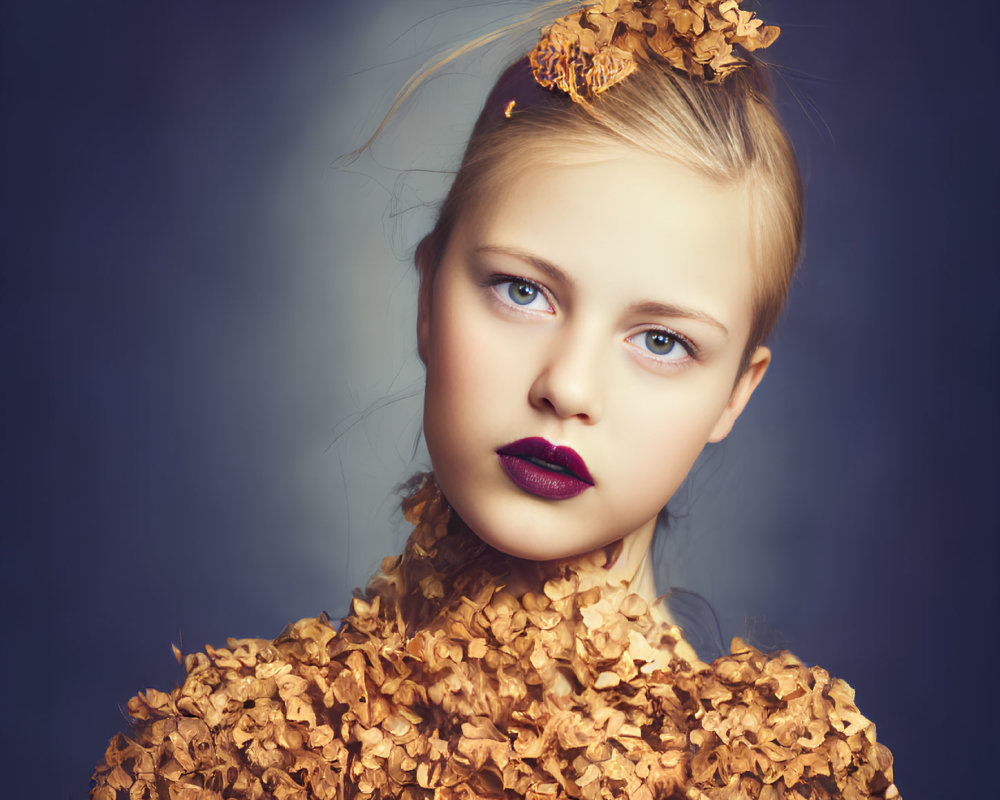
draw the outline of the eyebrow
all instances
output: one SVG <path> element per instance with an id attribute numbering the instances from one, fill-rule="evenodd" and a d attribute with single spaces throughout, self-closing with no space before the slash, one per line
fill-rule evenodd
<path id="1" fill-rule="evenodd" d="M 725 325 L 706 313 L 686 307 L 673 304 L 667 304 L 651 301 L 645 301 L 630 306 L 630 311 L 637 314 L 680 318 L 684 318 L 705 323 L 717 328 L 728 338 L 729 332 Z"/>
<path id="2" fill-rule="evenodd" d="M 725 325 L 707 313 L 680 305 L 650 301 L 642 301 L 629 306 L 629 312 L 637 314 L 689 319 L 705 323 L 717 328 L 728 338 L 729 332 Z M 491 245 L 477 247 L 475 253 L 492 253 L 511 256 L 529 264 L 553 279 L 569 286 L 575 285 L 574 279 L 567 273 L 552 263 L 531 253 L 507 246 Z"/>
<path id="3" fill-rule="evenodd" d="M 493 253 L 511 256 L 528 263 L 554 280 L 570 286 L 575 286 L 575 280 L 564 271 L 552 263 L 528 252 L 509 247 L 496 245 L 486 245 L 476 248 L 475 253 Z"/>

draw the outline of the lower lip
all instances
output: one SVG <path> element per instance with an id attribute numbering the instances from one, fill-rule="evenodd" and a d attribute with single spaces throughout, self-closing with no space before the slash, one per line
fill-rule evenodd
<path id="1" fill-rule="evenodd" d="M 571 475 L 546 469 L 516 456 L 498 454 L 501 467 L 514 484 L 527 493 L 551 500 L 562 500 L 569 499 L 581 493 L 592 485 Z"/>

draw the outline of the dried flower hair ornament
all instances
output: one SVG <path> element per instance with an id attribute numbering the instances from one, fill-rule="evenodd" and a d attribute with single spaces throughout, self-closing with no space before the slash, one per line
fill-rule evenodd
<path id="1" fill-rule="evenodd" d="M 641 58 L 662 59 L 675 68 L 711 82 L 719 81 L 732 71 L 748 64 L 733 51 L 737 45 L 748 51 L 766 48 L 779 36 L 780 28 L 766 25 L 751 12 L 740 9 L 738 0 L 603 0 L 557 20 L 542 30 L 541 40 L 529 56 L 533 75 L 540 86 L 560 90 L 576 102 L 585 102 L 623 80 L 636 70 Z"/>

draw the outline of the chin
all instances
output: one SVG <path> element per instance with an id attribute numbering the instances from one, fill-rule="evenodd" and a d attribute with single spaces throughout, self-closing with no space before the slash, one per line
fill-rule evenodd
<path id="1" fill-rule="evenodd" d="M 454 477 L 451 473 L 438 477 L 438 484 L 454 511 L 464 523 L 481 541 L 504 554 L 521 559 L 535 561 L 549 561 L 568 558 L 590 552 L 605 545 L 606 541 L 593 542 L 580 535 L 579 508 L 575 513 L 561 504 L 533 497 L 502 485 L 491 491 L 483 491 L 480 484 L 475 491 L 467 491 L 466 482 L 449 480 Z"/>
<path id="2" fill-rule="evenodd" d="M 537 543 L 527 544 L 523 542 L 509 542 L 496 538 L 476 534 L 480 539 L 494 548 L 510 556 L 524 560 L 539 561 L 549 561 L 567 557 L 576 554 L 567 552 L 560 548 L 546 547 L 543 543 L 540 547 Z"/>
<path id="3" fill-rule="evenodd" d="M 512 530 L 504 528 L 498 530 L 495 526 L 487 525 L 479 527 L 470 524 L 470 529 L 486 544 L 512 557 L 534 561 L 550 561 L 568 558 L 590 552 L 602 546 L 602 543 L 591 545 L 581 543 L 579 536 L 560 536 L 551 530 L 537 531 L 523 527 Z"/>

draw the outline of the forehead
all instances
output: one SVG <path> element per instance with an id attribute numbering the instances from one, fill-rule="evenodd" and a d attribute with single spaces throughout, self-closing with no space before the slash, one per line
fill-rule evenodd
<path id="1" fill-rule="evenodd" d="M 623 302 L 650 300 L 681 302 L 741 322 L 751 311 L 753 287 L 749 191 L 745 183 L 717 182 L 668 159 L 639 153 L 622 154 L 597 151 L 573 163 L 530 164 L 505 180 L 497 181 L 467 221 L 474 244 L 518 248 L 555 264 L 586 287 L 592 284 Z"/>

